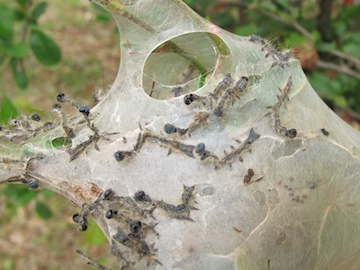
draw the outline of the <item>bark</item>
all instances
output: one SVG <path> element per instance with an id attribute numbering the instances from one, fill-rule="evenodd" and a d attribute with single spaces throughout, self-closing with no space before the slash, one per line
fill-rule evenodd
<path id="1" fill-rule="evenodd" d="M 319 13 L 317 17 L 317 27 L 321 35 L 323 41 L 327 42 L 331 42 L 333 41 L 335 37 L 334 38 L 333 32 L 331 28 L 331 17 L 333 5 L 333 0 L 319 0 L 318 3 L 319 9 Z"/>
<path id="2" fill-rule="evenodd" d="M 12 128 L 2 128 L 0 145 L 1 151 L 0 183 L 16 182 L 35 183 L 55 191 L 79 207 L 79 214 L 74 217 L 80 230 L 84 230 L 90 217 L 96 221 L 109 239 L 112 254 L 119 260 L 119 268 L 126 269 L 290 269 L 331 269 L 358 269 L 360 265 L 360 243 L 356 236 L 360 234 L 359 161 L 360 134 L 345 123 L 326 106 L 309 84 L 298 61 L 276 50 L 266 41 L 256 36 L 244 37 L 233 35 L 200 18 L 181 1 L 171 0 L 114 2 L 99 0 L 114 16 L 121 34 L 121 61 L 118 75 L 109 91 L 90 112 L 74 103 L 71 98 L 63 95 L 57 96 L 62 108 L 57 105 L 54 109 L 60 116 L 65 109 L 77 112 L 73 118 L 65 118 L 62 122 L 35 127 L 33 122 L 24 117 Z M 70 146 L 51 148 L 47 142 L 60 137 L 67 137 L 71 142 Z M 204 78 L 204 85 L 196 89 L 196 84 Z M 199 78 L 194 77 L 192 70 L 200 71 Z M 26 129 L 26 120 L 33 128 Z M 93 261 L 93 266 L 103 269 L 97 264 Z"/>

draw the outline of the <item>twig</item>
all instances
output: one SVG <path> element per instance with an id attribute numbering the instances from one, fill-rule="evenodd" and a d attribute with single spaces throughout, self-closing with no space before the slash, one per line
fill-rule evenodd
<path id="1" fill-rule="evenodd" d="M 156 34 L 157 30 L 150 25 L 145 22 L 140 18 L 133 14 L 127 11 L 125 7 L 120 3 L 114 0 L 89 0 L 98 4 L 103 7 L 107 10 L 112 13 L 117 14 L 126 18 L 152 34 Z M 202 75 L 204 75 L 208 72 L 207 68 L 202 65 L 196 58 L 197 57 L 188 52 L 183 49 L 171 40 L 167 42 L 166 41 L 166 45 L 170 47 L 173 51 L 188 60 L 199 70 Z M 177 0 L 173 0 L 175 4 L 176 4 L 181 8 L 187 13 L 191 15 L 193 13 L 184 9 L 189 8 L 181 1 Z M 224 50 L 221 43 L 217 42 L 216 43 L 217 39 L 212 38 L 216 46 L 218 46 L 219 51 L 223 52 Z M 199 21 L 199 19 L 196 20 Z"/>
<path id="2" fill-rule="evenodd" d="M 88 264 L 99 270 L 110 270 L 99 263 L 93 260 L 84 254 L 82 250 L 78 249 L 76 249 L 76 251 L 87 263 Z"/>
<path id="3" fill-rule="evenodd" d="M 0 59 L 0 75 L 1 75 L 10 62 L 11 58 L 12 57 L 10 57 L 6 55 L 4 56 Z"/>
<path id="4" fill-rule="evenodd" d="M 282 17 L 281 14 L 274 14 L 270 12 L 253 5 L 254 4 L 248 4 L 244 2 L 238 2 L 238 0 L 233 0 L 235 1 L 230 1 L 230 3 L 243 7 L 256 10 L 269 17 L 273 19 L 281 22 L 294 28 L 305 36 L 313 43 L 315 42 L 315 39 L 311 33 L 300 24 L 296 21 L 291 20 L 291 21 L 288 20 Z"/>
<path id="5" fill-rule="evenodd" d="M 340 51 L 336 50 L 331 50 L 327 52 L 338 57 L 346 60 L 353 63 L 360 69 L 360 59 L 352 56 Z"/>
<path id="6" fill-rule="evenodd" d="M 360 113 L 356 112 L 350 108 L 348 107 L 347 106 L 346 110 L 350 115 L 351 117 L 357 119 L 355 120 L 360 121 Z"/>
<path id="7" fill-rule="evenodd" d="M 320 60 L 316 62 L 316 67 L 321 68 L 327 69 L 331 69 L 345 74 L 349 75 L 358 79 L 360 79 L 360 73 L 354 71 L 347 66 L 345 65 L 339 65 L 322 61 L 323 60 Z"/>
<path id="8" fill-rule="evenodd" d="M 315 39 L 311 33 L 309 32 L 301 25 L 296 21 L 289 21 L 280 16 L 277 15 L 262 9 L 257 9 L 258 11 L 271 18 L 278 21 L 283 22 L 283 23 L 293 27 L 294 28 L 305 36 L 313 43 L 315 42 Z"/>

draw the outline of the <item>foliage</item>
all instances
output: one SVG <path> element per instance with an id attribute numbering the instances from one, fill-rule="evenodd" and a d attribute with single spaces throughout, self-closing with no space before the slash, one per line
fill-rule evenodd
<path id="1" fill-rule="evenodd" d="M 5 95 L 3 95 L 2 102 L 0 106 L 0 124 L 5 124 L 7 123 L 9 119 L 14 118 L 19 116 L 19 114 L 10 99 Z"/>
<path id="2" fill-rule="evenodd" d="M 18 207 L 23 207 L 35 199 L 35 210 L 39 217 L 43 219 L 47 219 L 51 218 L 52 214 L 50 208 L 46 205 L 45 200 L 51 196 L 52 196 L 53 192 L 45 189 L 39 192 L 33 190 L 29 190 L 26 186 L 20 185 L 8 185 L 0 191 L 7 197 L 7 207 L 10 213 L 12 213 L 15 217 Z M 0 109 L 0 124 L 4 124 L 8 122 L 12 118 L 17 117 L 19 114 L 15 107 L 9 99 L 4 94 L 2 101 Z M 42 194 L 39 197 L 38 194 Z"/>
<path id="3" fill-rule="evenodd" d="M 25 0 L 17 0 L 16 4 L 12 3 L 4 4 L 0 2 L 0 75 L 6 68 L 10 68 L 14 79 L 17 85 L 21 88 L 26 88 L 28 85 L 28 79 L 25 68 L 24 62 L 30 51 L 41 64 L 48 66 L 57 64 L 61 59 L 61 51 L 59 47 L 53 39 L 41 30 L 39 19 L 46 11 L 48 6 L 48 2 L 40 2 Z M 46 189 L 38 190 L 31 190 L 24 185 L 8 185 L 0 189 L 0 193 L 6 197 L 6 203 L 7 213 L 11 213 L 10 217 L 15 217 L 18 209 L 32 203 L 34 204 L 34 210 L 41 219 L 49 219 L 54 215 L 46 202 L 54 193 Z M 0 125 L 6 125 L 10 119 L 19 117 L 20 113 L 14 104 L 4 92 L 1 97 L 0 110 Z M 107 241 L 97 225 L 93 222 L 91 227 L 84 236 L 89 242 L 95 245 L 99 245 Z M 98 5 L 92 4 L 96 15 L 96 20 L 100 22 L 108 22 L 112 17 Z M 49 142 L 55 148 L 69 144 L 69 139 L 62 138 L 56 138 Z"/>
<path id="4" fill-rule="evenodd" d="M 39 19 L 46 11 L 48 4 L 47 2 L 36 2 L 28 0 L 17 0 L 15 6 L 13 2 L 6 4 L 0 4 L 0 75 L 6 68 L 10 68 L 17 85 L 24 90 L 28 85 L 28 78 L 26 73 L 25 60 L 31 50 L 36 58 L 41 64 L 49 66 L 57 64 L 61 59 L 61 52 L 55 41 L 41 30 L 39 24 Z"/>
<path id="5" fill-rule="evenodd" d="M 41 203 L 37 203 L 36 206 L 36 208 L 41 210 L 42 209 L 44 210 Z M 47 211 L 43 211 L 42 215 L 46 218 L 48 216 L 49 216 Z M 95 237 L 97 238 L 93 240 L 97 240 L 99 238 Z M 88 121 L 89 125 L 90 128 L 90 122 Z M 240 63 L 240 61 L 237 61 L 237 63 Z M 264 115 L 264 113 L 261 113 L 261 115 Z M 97 129 L 96 131 L 96 135 L 98 135 L 97 133 Z M 237 182 L 235 183 L 238 183 L 238 178 L 237 180 L 236 178 Z M 288 81 L 290 81 L 292 80 L 290 80 L 291 76 Z M 270 262 L 267 264 L 270 265 Z M 286 97 L 286 93 L 284 96 Z M 163 111 L 167 111 L 169 110 L 165 110 Z M 129 115 L 131 114 L 127 114 L 125 115 Z M 289 85 L 288 90 L 290 87 Z M 109 107 L 112 108 L 113 106 Z M 94 127 L 95 129 L 95 126 L 91 126 Z M 247 42 L 250 43 L 250 41 Z M 290 85 L 290 83 L 287 84 Z M 116 87 L 113 88 L 116 89 Z M 264 108 L 263 108 L 264 110 L 266 109 Z M 89 120 L 87 119 L 86 117 L 86 120 Z M 126 99 L 121 99 L 124 100 Z M 137 106 L 132 106 L 135 107 Z M 273 106 L 276 107 L 278 106 Z M 280 124 L 280 119 L 279 122 Z M 276 130 L 276 125 L 275 128 Z M 280 163 L 282 162 L 281 160 Z M 45 178 L 48 179 L 50 178 Z M 307 194 L 306 197 L 307 199 Z M 236 40 L 238 40 L 237 38 Z M 233 43 L 235 43 L 234 41 Z M 131 75 L 130 77 L 132 77 Z M 120 89 L 119 87 L 118 89 Z M 263 94 L 262 96 L 264 96 Z M 283 100 L 285 100 L 284 98 Z M 75 107 L 77 107 L 76 105 Z M 111 151 L 113 151 L 112 149 Z M 116 176 L 118 176 L 117 174 Z M 210 225 L 209 227 L 211 227 Z M 276 121 L 275 122 L 276 124 Z M 91 141 L 90 142 L 91 144 Z M 246 142 L 245 143 L 246 145 Z M 112 158 L 112 155 L 111 156 Z M 96 163 L 96 160 L 95 161 Z M 109 231 L 110 233 L 110 230 Z M 261 237 L 261 234 L 260 235 Z"/>
<path id="6" fill-rule="evenodd" d="M 96 20 L 99 22 L 104 23 L 108 22 L 113 19 L 112 18 L 111 14 L 109 13 L 104 9 L 100 6 L 94 3 L 91 3 L 93 9 L 96 15 Z"/>
<path id="7" fill-rule="evenodd" d="M 6 196 L 6 208 L 8 209 L 8 213 L 12 213 L 11 217 L 16 217 L 17 211 L 20 208 L 25 206 L 34 200 L 35 204 L 35 211 L 41 219 L 48 219 L 52 217 L 52 213 L 51 209 L 47 206 L 46 201 L 49 197 L 53 196 L 53 192 L 48 190 L 44 189 L 40 191 L 29 190 L 26 186 L 22 185 L 6 185 L 2 190 L 2 194 Z"/>
<path id="8" fill-rule="evenodd" d="M 217 25 L 234 33 L 245 36 L 257 33 L 270 39 L 279 37 L 276 41 L 281 48 L 292 47 L 294 54 L 301 62 L 304 70 L 307 74 L 311 83 L 325 101 L 336 111 L 349 111 L 353 117 L 360 113 L 358 105 L 360 101 L 360 94 L 358 90 L 360 86 L 360 52 L 357 45 L 360 41 L 360 3 L 350 0 L 319 1 L 305 0 L 269 0 L 261 1 L 257 0 L 237 1 L 211 0 L 185 0 L 194 10 Z M 328 13 L 330 15 L 324 18 L 318 14 Z"/>

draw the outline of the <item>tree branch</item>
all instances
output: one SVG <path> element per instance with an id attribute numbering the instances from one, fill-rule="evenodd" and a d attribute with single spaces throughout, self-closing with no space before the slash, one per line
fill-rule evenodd
<path id="1" fill-rule="evenodd" d="M 332 50 L 327 52 L 338 57 L 346 60 L 355 64 L 358 70 L 359 68 L 360 70 L 360 59 L 337 50 Z"/>
<path id="2" fill-rule="evenodd" d="M 347 66 L 345 65 L 339 65 L 327 62 L 320 60 L 316 62 L 316 66 L 319 68 L 327 69 L 331 69 L 345 74 L 349 75 L 358 79 L 360 79 L 360 73 L 354 71 Z"/>

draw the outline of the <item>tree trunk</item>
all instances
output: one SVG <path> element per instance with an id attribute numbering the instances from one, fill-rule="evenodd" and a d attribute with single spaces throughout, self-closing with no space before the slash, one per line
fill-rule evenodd
<path id="1" fill-rule="evenodd" d="M 200 18 L 180 0 L 143 0 L 115 2 L 97 0 L 113 14 L 121 34 L 121 60 L 118 75 L 111 88 L 91 110 L 76 104 L 67 95 L 58 95 L 59 104 L 53 108 L 60 116 L 64 110 L 77 112 L 73 118 L 64 118 L 62 122 L 27 129 L 25 123 L 34 124 L 23 116 L 13 128 L 2 128 L 0 146 L 1 152 L 0 183 L 23 182 L 34 188 L 38 184 L 60 194 L 82 210 L 74 218 L 80 230 L 86 229 L 87 220 L 91 217 L 97 222 L 109 240 L 112 254 L 116 256 L 121 269 L 284 269 L 360 269 L 360 242 L 356 235 L 360 235 L 359 133 L 345 123 L 326 106 L 309 84 L 298 61 L 276 50 L 266 41 L 256 36 L 244 37 L 233 35 Z M 70 146 L 51 148 L 47 142 L 62 137 L 72 140 Z"/>

